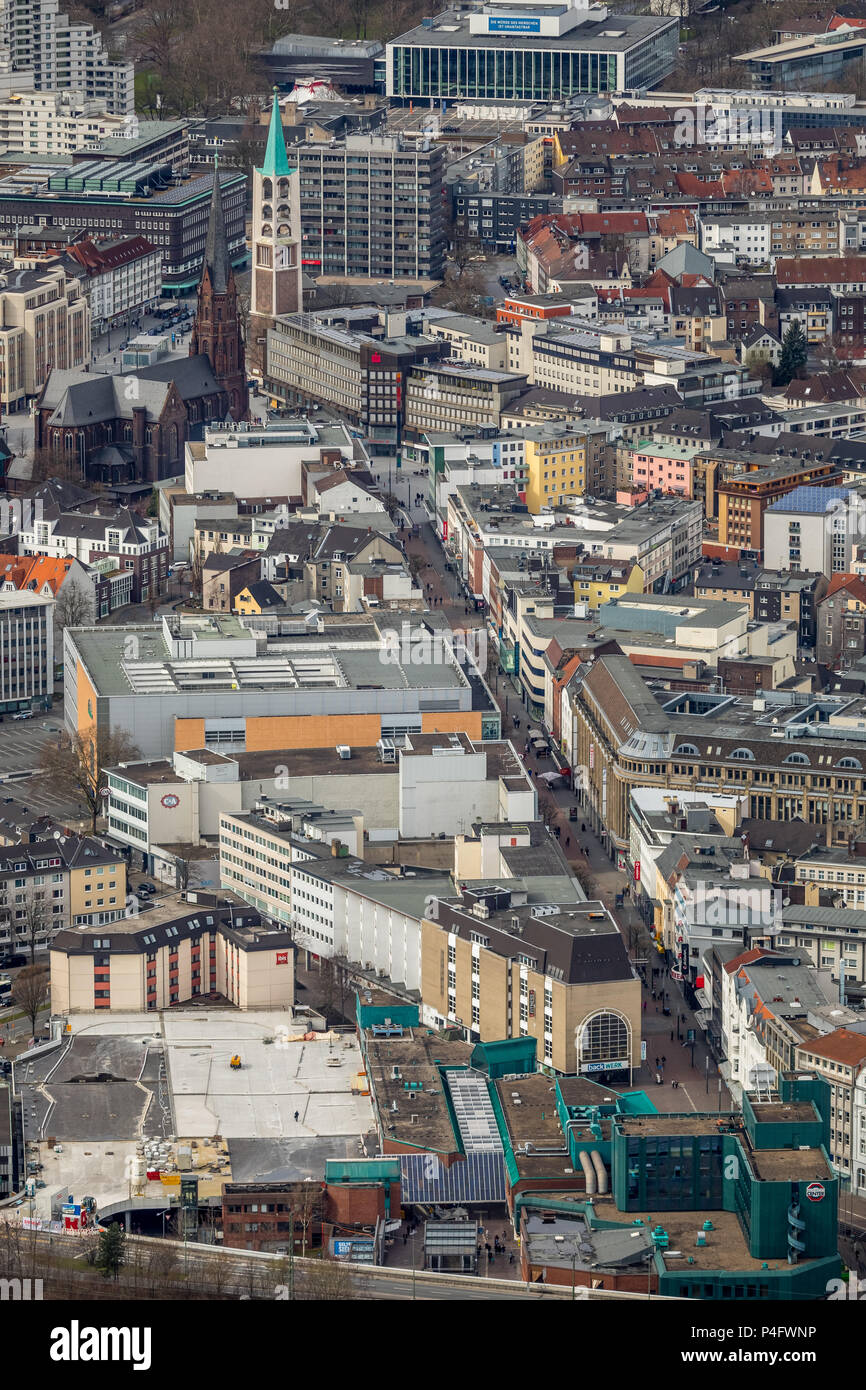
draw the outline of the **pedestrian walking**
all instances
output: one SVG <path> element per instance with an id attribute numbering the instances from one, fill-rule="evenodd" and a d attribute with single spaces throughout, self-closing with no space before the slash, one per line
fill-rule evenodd
<path id="1" fill-rule="evenodd" d="M 662 1067 L 664 1067 L 666 1063 L 666 1056 L 662 1055 L 661 1061 L 662 1063 Z"/>
<path id="2" fill-rule="evenodd" d="M 656 1071 L 656 1085 L 662 1085 L 662 1080 L 660 1072 Z"/>
<path id="3" fill-rule="evenodd" d="M 294 1118 L 295 1122 L 298 1122 L 299 1118 L 299 1111 L 296 1110 L 294 1113 Z"/>
<path id="4" fill-rule="evenodd" d="M 566 846 L 567 848 L 570 844 L 570 837 L 568 834 L 566 837 Z"/>
<path id="5" fill-rule="evenodd" d="M 660 1061 L 659 1057 L 655 1057 L 655 1066 L 657 1071 L 659 1070 L 660 1066 Z"/>

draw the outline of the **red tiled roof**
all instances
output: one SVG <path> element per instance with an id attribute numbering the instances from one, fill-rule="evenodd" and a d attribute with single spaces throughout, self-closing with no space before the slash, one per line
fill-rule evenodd
<path id="1" fill-rule="evenodd" d="M 775 273 L 778 286 L 782 288 L 790 286 L 858 282 L 866 281 L 866 256 L 824 256 L 823 257 L 793 258 L 779 257 L 776 262 Z"/>
<path id="2" fill-rule="evenodd" d="M 725 973 L 732 974 L 741 968 L 752 963 L 762 957 L 775 954 L 773 952 L 764 948 L 756 947 L 747 950 L 740 955 L 724 965 Z"/>
<path id="3" fill-rule="evenodd" d="M 821 602 L 825 600 L 841 590 L 845 590 L 860 602 L 866 603 L 866 582 L 858 575 L 851 573 L 838 573 L 833 576 Z"/>
<path id="4" fill-rule="evenodd" d="M 803 1045 L 806 1050 L 824 1058 L 850 1066 L 855 1066 L 866 1060 L 866 1036 L 844 1028 L 839 1028 L 834 1032 Z"/>

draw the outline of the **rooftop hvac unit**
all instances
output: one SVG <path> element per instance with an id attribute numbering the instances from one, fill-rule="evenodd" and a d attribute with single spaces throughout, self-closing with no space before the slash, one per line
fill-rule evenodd
<path id="1" fill-rule="evenodd" d="M 348 745 L 337 745 L 336 750 L 341 760 L 347 760 L 351 759 L 351 747 Z"/>
<path id="2" fill-rule="evenodd" d="M 380 761 L 384 763 L 392 763 L 396 762 L 396 742 L 391 738 L 380 738 L 377 743 L 377 748 Z"/>

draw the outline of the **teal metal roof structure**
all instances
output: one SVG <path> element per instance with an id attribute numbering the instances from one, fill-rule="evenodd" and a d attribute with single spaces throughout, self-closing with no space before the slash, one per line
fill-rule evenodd
<path id="1" fill-rule="evenodd" d="M 292 171 L 289 165 L 277 94 L 276 90 L 274 94 L 266 148 L 263 164 L 259 172 L 262 176 L 274 178 L 288 176 Z"/>

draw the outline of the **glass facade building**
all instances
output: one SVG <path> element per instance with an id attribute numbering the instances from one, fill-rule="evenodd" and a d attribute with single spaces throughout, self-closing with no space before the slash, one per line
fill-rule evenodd
<path id="1" fill-rule="evenodd" d="M 458 23 L 441 30 L 421 27 L 387 45 L 387 95 L 399 100 L 558 101 L 585 94 L 654 87 L 674 70 L 679 32 L 677 20 L 617 15 L 618 29 L 584 36 L 579 28 L 561 38 L 529 40 L 523 35 L 506 40 L 474 35 Z"/>

